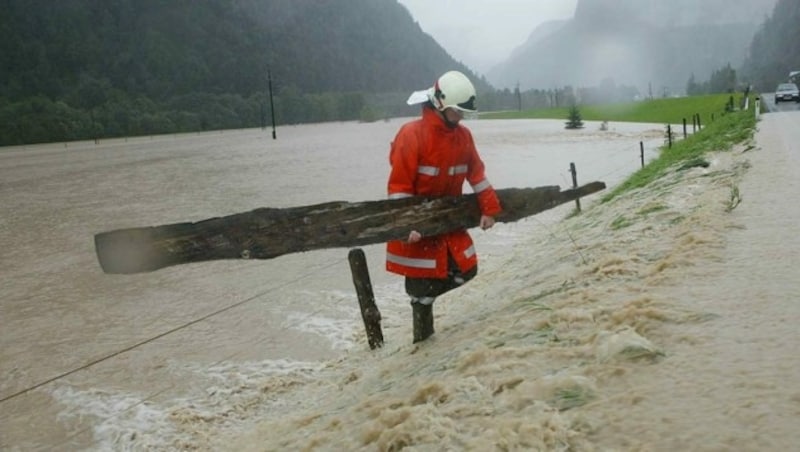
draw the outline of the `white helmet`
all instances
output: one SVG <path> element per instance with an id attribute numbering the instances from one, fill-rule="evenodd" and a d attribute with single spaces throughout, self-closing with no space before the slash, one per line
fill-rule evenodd
<path id="1" fill-rule="evenodd" d="M 462 73 L 458 71 L 449 71 L 442 75 L 428 93 L 429 99 L 438 110 L 442 111 L 448 108 L 452 108 L 466 112 L 473 112 L 477 111 L 475 104 L 476 96 L 475 88 L 468 78 Z"/>

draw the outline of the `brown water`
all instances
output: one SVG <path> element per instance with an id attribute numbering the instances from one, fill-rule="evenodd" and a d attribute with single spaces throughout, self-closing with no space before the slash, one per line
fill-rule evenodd
<path id="1" fill-rule="evenodd" d="M 773 121 L 798 121 L 765 114 L 756 149 L 716 155 L 711 167 L 682 172 L 652 188 L 561 222 L 571 205 L 474 235 L 481 258 L 480 278 L 436 302 L 437 335 L 417 348 L 411 344 L 410 313 L 400 280 L 382 271 L 382 245 L 365 247 L 388 344 L 375 353 L 367 349 L 344 249 L 295 254 L 268 261 L 228 261 L 174 267 L 143 275 L 113 276 L 101 273 L 93 255 L 92 234 L 115 228 L 198 220 L 267 206 L 282 207 L 336 200 L 362 200 L 384 198 L 388 144 L 402 121 L 370 124 L 331 124 L 280 128 L 275 142 L 268 131 L 256 130 L 2 149 L 0 155 L 0 264 L 3 269 L 0 344 L 0 446 L 13 450 L 313 449 L 334 450 L 390 450 L 406 444 L 420 449 L 675 450 L 786 450 L 800 405 L 798 359 L 791 354 L 797 344 L 797 272 L 790 264 L 799 242 L 785 233 L 797 218 L 790 209 L 779 216 L 773 211 L 797 170 L 797 139 L 777 140 Z M 562 121 L 471 121 L 471 126 L 495 187 L 570 185 L 569 162 L 577 163 L 579 181 L 602 180 L 614 185 L 639 167 L 639 140 L 645 141 L 649 159 L 662 140 L 660 126 L 612 124 L 610 132 L 600 132 L 596 123 L 579 132 L 564 131 Z M 740 187 L 743 203 L 727 213 L 732 185 Z"/>
<path id="2" fill-rule="evenodd" d="M 312 378 L 291 379 L 302 389 L 290 391 L 280 399 L 298 404 L 287 412 L 261 397 L 265 412 L 255 427 L 223 436 L 242 450 L 314 449 L 396 450 L 406 445 L 418 450 L 487 450 L 784 451 L 797 449 L 797 420 L 800 413 L 800 329 L 800 275 L 795 265 L 800 247 L 795 225 L 800 211 L 790 201 L 798 191 L 798 115 L 794 114 L 764 115 L 755 146 L 747 145 L 712 156 L 710 167 L 674 173 L 653 186 L 553 226 L 531 232 L 505 264 L 482 274 L 480 280 L 438 302 L 437 323 L 442 326 L 432 341 L 417 347 L 409 345 L 375 354 L 355 352 Z M 735 205 L 737 188 L 742 204 Z"/>

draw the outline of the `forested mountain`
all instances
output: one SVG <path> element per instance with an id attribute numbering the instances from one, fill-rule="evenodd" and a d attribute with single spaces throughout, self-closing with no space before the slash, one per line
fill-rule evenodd
<path id="1" fill-rule="evenodd" d="M 700 80 L 709 78 L 713 71 L 728 64 L 740 67 L 753 36 L 777 0 L 578 0 L 575 17 L 555 31 L 520 48 L 505 62 L 488 73 L 489 81 L 498 87 L 521 85 L 526 88 L 536 87 L 544 88 L 566 84 L 576 86 L 596 86 L 605 80 L 637 87 L 646 95 L 649 89 L 654 95 L 681 92 L 692 73 Z"/>
<path id="2" fill-rule="evenodd" d="M 403 112 L 405 97 L 413 90 L 428 87 L 439 74 L 454 68 L 468 73 L 482 92 L 490 92 L 490 87 L 447 54 L 431 37 L 423 32 L 404 7 L 392 0 L 0 0 L 0 145 L 130 135 L 258 126 L 269 121 L 268 71 L 272 77 L 277 123 L 357 119 L 361 116 L 377 117 Z"/>
<path id="3" fill-rule="evenodd" d="M 757 90 L 767 92 L 773 91 L 778 83 L 788 81 L 789 72 L 800 71 L 800 2 L 796 0 L 779 0 L 772 14 L 755 35 L 743 68 L 744 76 L 753 81 Z"/>
<path id="4" fill-rule="evenodd" d="M 800 66 L 800 2 L 789 0 L 579 0 L 575 19 L 534 31 L 505 64 L 488 75 L 500 87 L 522 86 L 522 93 L 494 89 L 453 58 L 421 28 L 396 0 L 0 0 L 0 145 L 260 126 L 271 120 L 267 73 L 271 74 L 277 124 L 335 120 L 373 119 L 417 113 L 404 104 L 409 92 L 429 86 L 436 76 L 449 69 L 463 70 L 476 82 L 481 110 L 516 108 L 520 98 L 528 108 L 552 105 L 564 85 L 597 87 L 598 92 L 630 92 L 629 83 L 657 95 L 706 79 L 721 67 L 738 67 L 750 48 L 740 81 L 753 80 L 760 90 L 769 90 Z M 615 101 L 614 96 L 597 97 L 596 101 Z M 773 15 L 759 28 L 777 2 Z"/>

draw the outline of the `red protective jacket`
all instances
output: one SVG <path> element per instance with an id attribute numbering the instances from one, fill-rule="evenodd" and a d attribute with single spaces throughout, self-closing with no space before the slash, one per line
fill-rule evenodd
<path id="1" fill-rule="evenodd" d="M 494 216 L 501 212 L 501 206 L 493 188 L 485 177 L 485 167 L 477 152 L 471 133 L 463 126 L 449 128 L 433 108 L 424 107 L 422 118 L 408 123 L 401 127 L 392 144 L 390 155 L 391 171 L 388 183 L 388 193 L 390 199 L 414 196 L 436 197 L 461 195 L 465 179 L 469 182 L 477 196 L 482 215 Z M 388 271 L 410 277 L 425 278 L 447 278 L 448 250 L 463 273 L 477 265 L 477 257 L 472 240 L 465 229 L 436 236 L 423 237 L 421 241 L 411 244 L 404 241 L 388 241 L 386 267 Z"/>

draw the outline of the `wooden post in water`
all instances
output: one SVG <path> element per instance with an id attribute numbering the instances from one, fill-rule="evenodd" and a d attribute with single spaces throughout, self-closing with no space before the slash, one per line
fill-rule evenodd
<path id="1" fill-rule="evenodd" d="M 572 178 L 573 188 L 577 188 L 578 187 L 577 182 L 577 177 L 576 168 L 574 163 L 570 163 L 570 171 L 572 175 Z M 576 204 L 576 208 L 579 213 L 581 209 L 580 199 L 579 198 L 575 200 Z"/>
<path id="2" fill-rule="evenodd" d="M 698 130 L 702 130 L 702 127 L 700 115 L 698 112 L 696 115 L 697 116 L 697 120 Z"/>
<path id="3" fill-rule="evenodd" d="M 671 148 L 672 146 L 673 137 L 672 132 L 671 125 L 669 124 L 667 125 L 667 129 L 668 147 Z"/>
<path id="4" fill-rule="evenodd" d="M 380 324 L 381 319 L 381 315 L 376 305 L 367 266 L 365 255 L 362 249 L 356 248 L 350 250 L 348 255 L 353 281 L 357 294 L 359 304 L 366 330 L 368 342 L 371 349 L 382 347 L 384 340 Z"/>
<path id="5" fill-rule="evenodd" d="M 644 150 L 643 142 L 641 141 L 640 141 L 640 153 L 641 163 L 642 169 L 645 165 Z"/>
<path id="6" fill-rule="evenodd" d="M 683 134 L 685 140 L 687 137 L 687 121 L 684 117 L 683 120 Z"/>
<path id="7" fill-rule="evenodd" d="M 695 113 L 692 117 L 693 121 L 693 133 L 696 133 L 697 129 L 697 117 Z"/>

